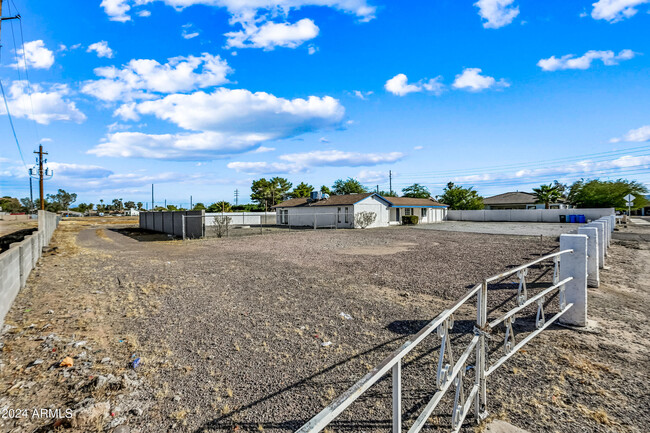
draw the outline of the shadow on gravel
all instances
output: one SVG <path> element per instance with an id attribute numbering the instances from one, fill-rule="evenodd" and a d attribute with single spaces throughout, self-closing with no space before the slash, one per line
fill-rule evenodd
<path id="1" fill-rule="evenodd" d="M 108 230 L 118 233 L 131 238 L 139 242 L 147 242 L 164 241 L 173 240 L 174 238 L 168 234 L 162 233 L 140 228 L 134 228 L 131 227 L 127 228 L 109 228 Z"/>
<path id="2" fill-rule="evenodd" d="M 356 355 L 349 357 L 305 378 L 300 380 L 241 407 L 227 414 L 214 419 L 195 430 L 195 433 L 199 433 L 208 432 L 214 430 L 223 430 L 232 431 L 236 424 L 240 429 L 247 430 L 247 425 L 253 429 L 258 429 L 260 425 L 265 429 L 284 429 L 294 431 L 301 427 L 308 420 L 304 419 L 299 419 L 281 422 L 258 423 L 235 422 L 232 418 L 236 415 L 254 407 L 259 404 L 300 387 L 309 386 L 311 381 L 335 369 L 340 366 L 365 355 L 369 354 L 401 339 L 401 336 L 386 341 Z M 323 386 L 320 383 L 315 386 Z"/>

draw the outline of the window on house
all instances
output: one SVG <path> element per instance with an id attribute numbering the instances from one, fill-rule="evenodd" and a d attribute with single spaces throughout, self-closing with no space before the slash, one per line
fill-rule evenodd
<path id="1" fill-rule="evenodd" d="M 427 216 L 427 208 L 422 208 L 422 218 L 426 218 Z"/>
<path id="2" fill-rule="evenodd" d="M 349 209 L 347 206 L 345 209 L 345 223 L 348 223 L 349 215 Z"/>
<path id="3" fill-rule="evenodd" d="M 407 216 L 413 215 L 413 209 L 411 208 L 405 208 L 404 211 L 404 215 Z"/>
<path id="4" fill-rule="evenodd" d="M 338 223 L 341 223 L 341 210 L 340 206 L 337 210 L 337 219 Z"/>

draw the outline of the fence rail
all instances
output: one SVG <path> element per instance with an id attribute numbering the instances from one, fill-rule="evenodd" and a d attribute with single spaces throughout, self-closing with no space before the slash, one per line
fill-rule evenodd
<path id="1" fill-rule="evenodd" d="M 587 235 L 562 235 L 560 251 L 545 256 L 488 278 L 476 285 L 451 307 L 440 314 L 400 347 L 298 430 L 297 433 L 315 433 L 321 431 L 356 400 L 390 371 L 392 376 L 392 432 L 402 432 L 402 361 L 405 356 L 435 331 L 441 342 L 437 360 L 435 393 L 408 430 L 409 433 L 419 432 L 448 391 L 453 387 L 453 409 L 451 415 L 451 431 L 458 432 L 473 408 L 474 418 L 478 423 L 487 417 L 487 378 L 527 343 L 561 317 L 575 304 L 567 301 L 566 287 L 574 282 L 574 276 L 565 276 L 561 279 L 561 258 L 573 255 L 579 256 L 585 263 L 582 269 L 586 270 Z M 517 306 L 488 323 L 488 284 L 514 275 L 518 278 L 517 292 L 514 296 Z M 476 321 L 470 342 L 463 349 L 458 359 L 454 360 L 454 351 L 451 345 L 450 332 L 454 325 L 454 313 L 469 302 L 475 297 Z M 529 298 L 526 283 L 527 272 L 531 267 L 551 260 L 553 264 L 553 284 Z M 515 321 L 516 315 L 536 304 L 537 308 L 535 330 L 517 343 L 512 325 Z M 503 354 L 488 367 L 487 339 L 494 339 L 490 335 L 493 329 L 501 324 L 505 325 L 505 336 L 503 342 Z M 559 293 L 559 311 L 547 320 L 544 311 L 545 298 Z M 468 370 L 473 370 L 474 381 L 470 387 L 465 387 L 467 365 L 474 353 L 474 365 Z M 576 251 L 572 248 L 563 248 L 562 238 L 571 242 L 578 240 L 577 245 L 584 245 L 583 251 Z M 574 262 L 567 262 L 567 269 L 563 269 L 562 274 L 576 271 L 571 267 Z M 586 298 L 586 280 L 583 294 Z"/>

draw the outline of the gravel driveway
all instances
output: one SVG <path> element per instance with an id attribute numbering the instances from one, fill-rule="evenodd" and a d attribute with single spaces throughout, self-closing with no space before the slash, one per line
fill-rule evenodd
<path id="1" fill-rule="evenodd" d="M 447 231 L 473 233 L 508 235 L 527 236 L 547 236 L 556 237 L 562 234 L 573 233 L 577 233 L 578 224 L 522 222 L 484 222 L 462 221 L 446 221 L 439 224 L 421 224 L 413 228 L 425 230 Z"/>
<path id="2" fill-rule="evenodd" d="M 76 414 L 97 411 L 94 425 L 60 422 L 65 431 L 110 431 L 118 424 L 130 425 L 132 432 L 294 431 L 484 277 L 531 260 L 558 247 L 555 240 L 400 228 L 279 233 L 256 237 L 167 242 L 130 228 L 107 226 L 88 220 L 63 223 L 52 243 L 58 248 L 43 259 L 6 318 L 14 328 L 3 336 L 0 406 L 74 408 Z M 647 385 L 641 371 L 649 371 L 648 348 L 641 342 L 650 337 L 647 327 L 650 252 L 645 244 L 613 245 L 603 286 L 591 295 L 592 318 L 605 324 L 601 334 L 592 335 L 552 326 L 489 379 L 491 414 L 534 432 L 648 431 L 649 425 Z M 409 426 L 434 390 L 439 338 L 433 336 L 404 360 L 404 419 Z M 372 388 L 333 423 L 330 431 L 387 431 L 390 427 L 390 378 Z M 46 419 L 0 420 L 0 431 L 49 431 L 57 421 Z M 473 311 L 462 309 L 457 313 L 452 342 L 457 355 L 475 319 Z M 504 283 L 490 287 L 490 316 L 496 316 L 502 304 L 513 301 L 513 285 Z M 432 417 L 426 431 L 448 430 L 452 394 Z M 551 279 L 548 267 L 532 271 L 530 290 Z M 532 329 L 534 310 L 517 318 L 515 333 Z M 98 385 L 97 376 L 118 378 L 124 378 L 113 386 Z M 56 367 L 65 354 L 76 360 L 73 368 Z M 497 334 L 491 348 L 500 351 L 502 335 Z M 136 370 L 128 366 L 136 356 L 142 359 Z M 44 360 L 42 366 L 27 368 L 37 357 Z M 550 299 L 547 314 L 552 314 L 554 301 Z"/>

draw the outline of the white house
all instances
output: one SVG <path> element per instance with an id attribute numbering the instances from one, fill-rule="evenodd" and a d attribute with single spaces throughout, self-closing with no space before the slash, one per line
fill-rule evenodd
<path id="1" fill-rule="evenodd" d="M 298 198 L 287 200 L 274 206 L 277 224 L 284 225 L 323 228 L 355 228 L 355 216 L 362 212 L 372 212 L 376 213 L 376 220 L 368 227 L 380 227 L 395 224 L 400 224 L 402 215 L 418 215 L 420 223 L 435 223 L 442 222 L 446 216 L 447 206 L 429 199 L 421 199 L 402 197 L 383 197 L 375 193 L 354 194 L 319 197 L 320 193 L 313 193 L 311 198 Z"/>

